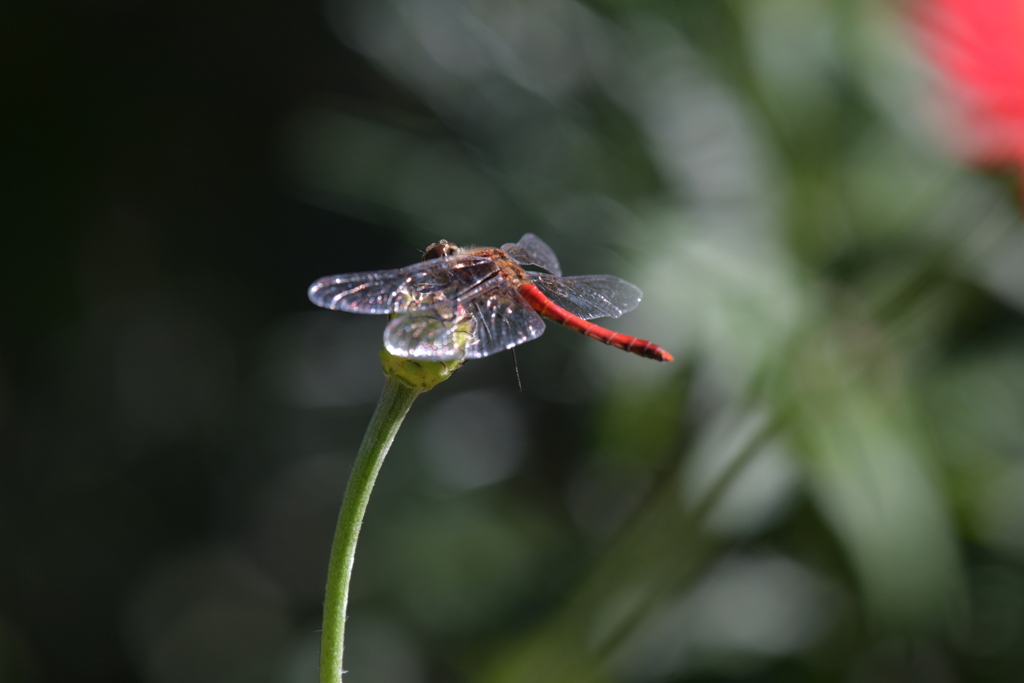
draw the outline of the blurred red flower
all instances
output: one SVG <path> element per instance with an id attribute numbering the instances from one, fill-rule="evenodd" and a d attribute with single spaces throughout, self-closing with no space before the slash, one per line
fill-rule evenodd
<path id="1" fill-rule="evenodd" d="M 956 144 L 971 161 L 984 164 L 1011 164 L 1018 168 L 1024 167 L 1024 0 L 922 0 L 914 6 L 913 16 L 923 35 L 925 50 L 946 81 L 951 97 L 943 102 L 951 108 L 945 115 L 952 114 Z"/>

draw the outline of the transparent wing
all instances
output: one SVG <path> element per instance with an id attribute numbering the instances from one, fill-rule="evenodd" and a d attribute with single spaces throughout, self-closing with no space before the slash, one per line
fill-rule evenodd
<path id="1" fill-rule="evenodd" d="M 592 275 L 560 277 L 537 273 L 529 277 L 552 301 L 573 314 L 585 320 L 602 317 L 611 317 L 616 318 L 636 307 L 641 300 L 642 292 L 638 287 L 617 277 L 606 275 Z"/>
<path id="2" fill-rule="evenodd" d="M 512 286 L 503 282 L 491 295 L 476 297 L 466 303 L 466 308 L 473 321 L 473 340 L 467 348 L 467 358 L 481 358 L 513 347 L 536 338 L 544 332 L 545 324 L 541 317 L 518 293 Z"/>
<path id="3" fill-rule="evenodd" d="M 462 292 L 473 289 L 495 274 L 499 266 L 490 258 L 468 255 L 458 255 L 430 260 L 399 269 L 335 275 L 319 279 L 309 287 L 308 296 L 314 304 L 328 309 L 367 314 L 388 314 L 412 310 L 429 309 L 453 303 Z"/>
<path id="4" fill-rule="evenodd" d="M 389 353 L 399 357 L 441 361 L 458 359 L 465 355 L 465 350 L 472 338 L 468 321 L 445 320 L 427 311 L 417 311 L 399 315 L 390 321 L 384 332 L 384 344 Z"/>
<path id="5" fill-rule="evenodd" d="M 521 265 L 536 265 L 557 276 L 561 276 L 562 273 L 558 259 L 551 248 L 537 236 L 531 233 L 527 233 L 515 244 L 505 244 L 500 248 Z"/>
<path id="6" fill-rule="evenodd" d="M 411 311 L 392 319 L 385 331 L 384 342 L 388 351 L 396 356 L 437 360 L 450 360 L 461 357 L 472 359 L 485 357 L 539 337 L 545 329 L 544 321 L 517 292 L 512 285 L 499 278 L 495 278 L 469 296 L 459 301 L 454 309 L 437 309 L 430 311 Z"/>

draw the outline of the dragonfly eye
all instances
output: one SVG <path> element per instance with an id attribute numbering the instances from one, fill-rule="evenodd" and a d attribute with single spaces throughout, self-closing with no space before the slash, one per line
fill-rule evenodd
<path id="1" fill-rule="evenodd" d="M 450 256 L 454 255 L 458 250 L 457 246 L 445 240 L 441 240 L 440 242 L 430 245 L 426 250 L 423 257 L 424 261 L 432 259 Z"/>

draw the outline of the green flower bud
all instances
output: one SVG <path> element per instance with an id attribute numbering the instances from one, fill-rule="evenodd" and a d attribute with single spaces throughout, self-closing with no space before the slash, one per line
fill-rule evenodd
<path id="1" fill-rule="evenodd" d="M 459 359 L 447 361 L 430 361 L 399 357 L 391 354 L 382 346 L 380 353 L 384 374 L 389 377 L 393 377 L 409 387 L 421 391 L 428 391 L 441 382 L 449 378 L 462 364 L 465 359 Z"/>

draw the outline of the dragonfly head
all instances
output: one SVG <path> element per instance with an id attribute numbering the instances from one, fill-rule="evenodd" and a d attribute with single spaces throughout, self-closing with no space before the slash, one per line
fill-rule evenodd
<path id="1" fill-rule="evenodd" d="M 423 257 L 424 261 L 432 259 L 455 255 L 459 250 L 458 246 L 445 240 L 442 240 L 437 243 L 430 245 L 426 250 Z"/>

